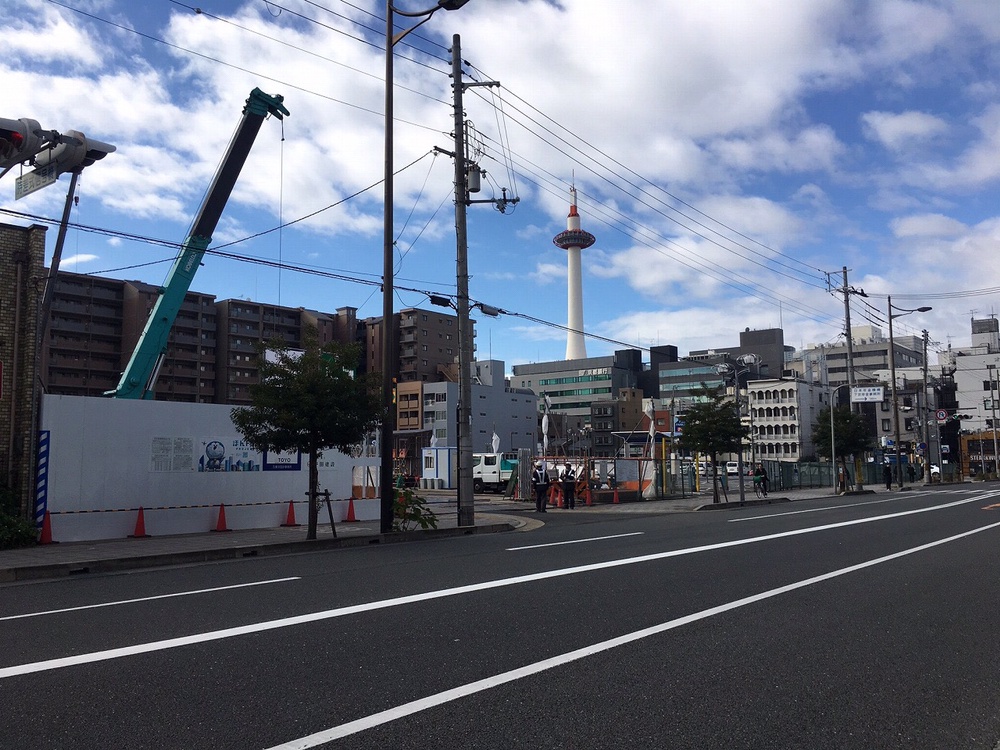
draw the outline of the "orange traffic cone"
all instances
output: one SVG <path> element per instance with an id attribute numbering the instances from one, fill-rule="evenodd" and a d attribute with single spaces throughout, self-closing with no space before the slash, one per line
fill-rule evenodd
<path id="1" fill-rule="evenodd" d="M 295 527 L 300 525 L 295 520 L 294 501 L 290 499 L 287 514 L 285 522 L 280 525 L 283 527 Z"/>
<path id="2" fill-rule="evenodd" d="M 557 484 L 556 489 L 556 493 L 557 507 L 561 509 L 565 507 L 564 494 L 561 488 Z"/>
<path id="3" fill-rule="evenodd" d="M 353 500 L 353 497 L 350 497 L 349 504 L 347 514 L 344 520 L 346 522 L 357 522 L 358 519 L 356 518 Z"/>
<path id="4" fill-rule="evenodd" d="M 614 489 L 613 500 L 613 504 L 620 504 L 619 494 L 617 486 L 616 485 Z"/>
<path id="5" fill-rule="evenodd" d="M 212 529 L 213 532 L 226 532 L 231 530 L 227 528 L 224 504 L 220 504 L 219 509 L 219 513 L 216 528 Z"/>
<path id="6" fill-rule="evenodd" d="M 57 543 L 52 539 L 52 535 L 50 515 L 48 511 L 45 511 L 40 535 L 39 544 L 50 544 Z"/>
<path id="7" fill-rule="evenodd" d="M 128 537 L 131 538 L 147 538 L 151 535 L 146 534 L 144 520 L 144 515 L 143 506 L 139 507 L 134 533 Z"/>

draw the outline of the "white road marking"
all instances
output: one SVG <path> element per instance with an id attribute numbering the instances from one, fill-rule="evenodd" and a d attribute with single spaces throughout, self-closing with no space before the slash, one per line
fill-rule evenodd
<path id="1" fill-rule="evenodd" d="M 438 706 L 564 665 L 575 661 L 675 629 L 682 626 L 771 598 L 913 554 L 1000 526 L 998 522 L 949 537 L 769 590 L 591 645 L 429 696 L 294 740 L 272 747 L 267 750 L 305 750 Z"/>
<path id="2" fill-rule="evenodd" d="M 946 494 L 967 494 L 971 492 L 981 492 L 977 490 L 954 490 L 947 493 L 940 493 L 929 491 L 920 491 L 878 500 L 800 510 L 741 518 L 728 519 L 729 523 L 767 519 L 793 515 L 871 505 L 896 501 L 908 497 L 923 497 L 927 495 Z M 1000 493 L 996 491 L 990 491 L 977 497 L 976 500 L 985 500 Z"/>
<path id="3" fill-rule="evenodd" d="M 894 497 L 873 501 L 863 502 L 817 508 L 808 509 L 742 518 L 727 519 L 729 523 L 758 520 L 801 514 L 839 509 L 844 508 L 863 506 L 892 502 L 898 499 Z"/>
<path id="4" fill-rule="evenodd" d="M 596 537 L 542 544 L 508 548 L 504 551 L 517 551 L 565 545 L 613 539 L 638 535 L 642 535 L 646 532 L 633 532 L 621 534 Z"/>
<path id="5" fill-rule="evenodd" d="M 0 668 L 0 679 L 108 660 L 252 634 L 404 605 L 599 570 L 625 566 L 790 537 L 938 510 L 974 502 L 981 498 L 969 498 L 941 505 L 867 518 L 840 522 L 700 546 L 553 570 L 432 591 L 246 625 L 128 646 Z"/>
<path id="6" fill-rule="evenodd" d="M 171 598 L 215 592 L 296 580 L 300 580 L 300 576 L 283 578 L 195 590 L 124 600 L 51 610 L 0 617 L 0 622 L 5 621 L 63 613 L 88 609 L 115 606 Z"/>

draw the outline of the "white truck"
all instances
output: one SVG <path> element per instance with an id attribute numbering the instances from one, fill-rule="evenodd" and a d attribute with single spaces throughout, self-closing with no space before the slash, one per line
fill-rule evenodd
<path id="1" fill-rule="evenodd" d="M 517 470 L 518 462 L 517 453 L 474 453 L 472 462 L 473 488 L 475 492 L 493 491 L 502 493 Z"/>

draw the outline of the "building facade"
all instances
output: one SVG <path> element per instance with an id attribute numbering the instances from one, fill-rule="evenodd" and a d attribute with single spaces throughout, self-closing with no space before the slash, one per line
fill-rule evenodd
<path id="1" fill-rule="evenodd" d="M 471 433 L 473 452 L 492 452 L 493 434 L 500 439 L 499 452 L 515 451 L 521 448 L 534 450 L 537 439 L 537 397 L 531 390 L 512 387 L 504 377 L 504 363 L 498 359 L 473 363 L 472 396 L 473 400 Z M 419 476 L 423 447 L 457 447 L 457 420 L 458 384 L 454 382 L 414 380 L 397 384 L 396 410 L 397 416 L 394 452 L 397 472 L 410 476 Z"/>
<path id="2" fill-rule="evenodd" d="M 816 460 L 816 450 L 812 435 L 817 422 L 820 410 L 829 405 L 830 391 L 824 386 L 799 380 L 777 379 L 765 379 L 748 382 L 746 390 L 751 438 L 750 461 L 771 460 L 790 462 L 805 460 Z"/>
<path id="3" fill-rule="evenodd" d="M 0 466 L 2 470 L 0 481 L 6 496 L 0 506 L 3 510 L 25 514 L 34 506 L 35 438 L 39 389 L 35 387 L 38 364 L 36 358 L 40 301 L 45 278 L 44 268 L 46 228 L 38 225 L 19 227 L 0 224 L 0 277 Z"/>
<path id="4" fill-rule="evenodd" d="M 615 398 L 621 390 L 637 388 L 643 369 L 640 350 L 617 350 L 614 355 L 573 360 L 514 365 L 511 382 L 516 387 L 533 391 L 537 394 L 539 416 L 547 407 L 551 415 L 560 416 L 564 431 L 590 429 L 591 403 Z"/>

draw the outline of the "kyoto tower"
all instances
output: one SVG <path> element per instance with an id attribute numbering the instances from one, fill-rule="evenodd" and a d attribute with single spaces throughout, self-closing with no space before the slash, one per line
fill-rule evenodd
<path id="1" fill-rule="evenodd" d="M 555 245 L 567 251 L 568 331 L 565 360 L 586 359 L 586 347 L 583 332 L 583 306 L 581 260 L 581 250 L 592 246 L 596 240 L 595 236 L 580 228 L 580 218 L 577 210 L 575 185 L 570 188 L 571 204 L 567 220 L 567 229 L 554 237 L 553 241 Z"/>

